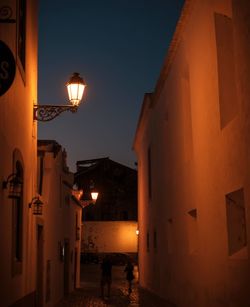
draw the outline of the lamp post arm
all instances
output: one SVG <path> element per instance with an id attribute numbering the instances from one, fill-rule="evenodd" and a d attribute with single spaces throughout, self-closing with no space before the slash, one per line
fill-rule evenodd
<path id="1" fill-rule="evenodd" d="M 70 105 L 34 105 L 34 112 L 33 116 L 34 120 L 36 120 L 46 122 L 51 120 L 58 116 L 61 113 L 65 111 L 70 111 L 73 113 L 77 112 L 78 106 Z"/>

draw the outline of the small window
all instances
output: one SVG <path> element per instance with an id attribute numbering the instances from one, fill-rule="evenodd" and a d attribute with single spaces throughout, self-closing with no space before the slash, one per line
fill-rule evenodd
<path id="1" fill-rule="evenodd" d="M 246 220 L 245 211 L 244 194 L 243 189 L 239 189 L 226 195 L 226 208 L 227 220 L 228 242 L 228 252 L 229 256 L 231 256 L 245 251 L 247 246 L 247 237 Z"/>
<path id="2" fill-rule="evenodd" d="M 232 18 L 221 14 L 215 13 L 214 17 L 215 21 L 215 30 L 216 38 L 217 56 L 218 78 L 219 97 L 220 117 L 220 124 L 222 129 L 237 115 L 238 109 L 237 93 L 235 75 L 235 67 L 234 46 L 233 31 Z"/>
<path id="3" fill-rule="evenodd" d="M 19 0 L 18 3 L 18 10 L 17 29 L 18 27 L 17 36 L 17 50 L 19 62 L 20 62 L 22 71 L 25 72 L 26 58 L 26 0 Z"/>
<path id="4" fill-rule="evenodd" d="M 152 197 L 152 180 L 151 175 L 152 177 L 151 166 L 151 149 L 149 146 L 148 151 L 148 156 L 147 154 L 148 163 L 148 196 L 150 200 Z"/>
<path id="5" fill-rule="evenodd" d="M 23 244 L 23 188 L 22 186 L 22 191 L 19 197 L 12 200 L 12 276 L 23 273 L 22 272 Z M 23 177 L 24 179 L 22 163 L 20 161 L 16 160 L 19 153 L 18 151 L 15 151 L 14 154 L 15 167 L 15 171 L 22 182 L 24 182 Z"/>

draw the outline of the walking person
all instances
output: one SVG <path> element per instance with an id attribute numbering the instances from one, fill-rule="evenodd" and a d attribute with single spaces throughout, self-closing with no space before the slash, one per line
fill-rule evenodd
<path id="1" fill-rule="evenodd" d="M 110 293 L 112 280 L 112 263 L 110 257 L 107 255 L 106 255 L 103 260 L 101 266 L 101 296 L 104 300 L 105 285 L 107 285 L 107 297 L 110 297 Z"/>
<path id="2" fill-rule="evenodd" d="M 128 295 L 130 295 L 132 291 L 132 281 L 135 277 L 134 276 L 134 267 L 130 259 L 129 259 L 126 266 L 124 270 L 125 273 L 126 271 L 126 278 L 128 282 Z"/>

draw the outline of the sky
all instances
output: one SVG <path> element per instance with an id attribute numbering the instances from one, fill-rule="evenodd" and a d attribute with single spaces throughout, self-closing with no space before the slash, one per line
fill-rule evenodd
<path id="1" fill-rule="evenodd" d="M 76 161 L 106 157 L 124 165 L 135 168 L 136 156 L 132 149 L 136 129 L 143 99 L 144 93 L 153 92 L 159 75 L 184 2 L 183 0 L 52 0 L 41 0 L 39 5 L 38 74 L 38 104 L 68 104 L 66 84 L 73 72 L 79 72 L 87 84 L 83 100 L 76 113 L 65 112 L 50 122 L 39 122 L 38 131 L 38 139 L 45 139 L 56 140 L 67 151 L 67 160 L 70 170 L 74 172 L 76 168 Z"/>

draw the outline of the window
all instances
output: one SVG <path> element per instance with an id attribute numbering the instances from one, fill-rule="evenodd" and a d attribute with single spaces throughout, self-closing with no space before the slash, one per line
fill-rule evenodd
<path id="1" fill-rule="evenodd" d="M 40 152 L 37 160 L 38 164 L 37 166 L 38 176 L 38 185 L 37 189 L 39 194 L 42 195 L 43 187 L 43 177 L 44 161 L 44 154 L 41 153 Z"/>
<path id="2" fill-rule="evenodd" d="M 239 189 L 230 193 L 225 196 L 226 200 L 226 210 L 227 220 L 228 242 L 228 252 L 229 256 L 240 253 L 242 251 L 246 250 L 247 245 L 247 241 L 246 218 L 245 213 L 244 194 L 243 189 Z"/>
<path id="3" fill-rule="evenodd" d="M 12 199 L 12 276 L 23 273 L 22 272 L 22 260 L 23 246 L 23 188 L 20 197 Z M 24 182 L 23 177 L 23 169 L 22 164 L 19 160 L 15 161 L 16 159 L 16 153 L 18 152 L 14 152 L 14 159 L 15 171 L 22 182 Z"/>
<path id="4" fill-rule="evenodd" d="M 221 130 L 236 116 L 238 105 L 237 106 L 236 81 L 235 83 L 234 49 L 232 19 L 229 17 L 221 14 L 215 13 L 214 17 L 215 19 L 215 30 L 216 36 L 217 56 L 218 78 L 219 97 L 220 111 L 220 118 Z"/>
<path id="5" fill-rule="evenodd" d="M 17 36 L 17 48 L 18 58 L 21 65 L 21 69 L 24 73 L 25 69 L 26 59 L 25 55 L 26 51 L 26 0 L 19 0 L 18 3 L 18 10 L 17 29 L 18 27 Z"/>
<path id="6" fill-rule="evenodd" d="M 152 176 L 151 171 L 151 148 L 148 148 L 148 157 L 147 155 L 148 161 L 148 196 L 150 200 L 152 197 L 152 185 L 151 174 Z"/>

